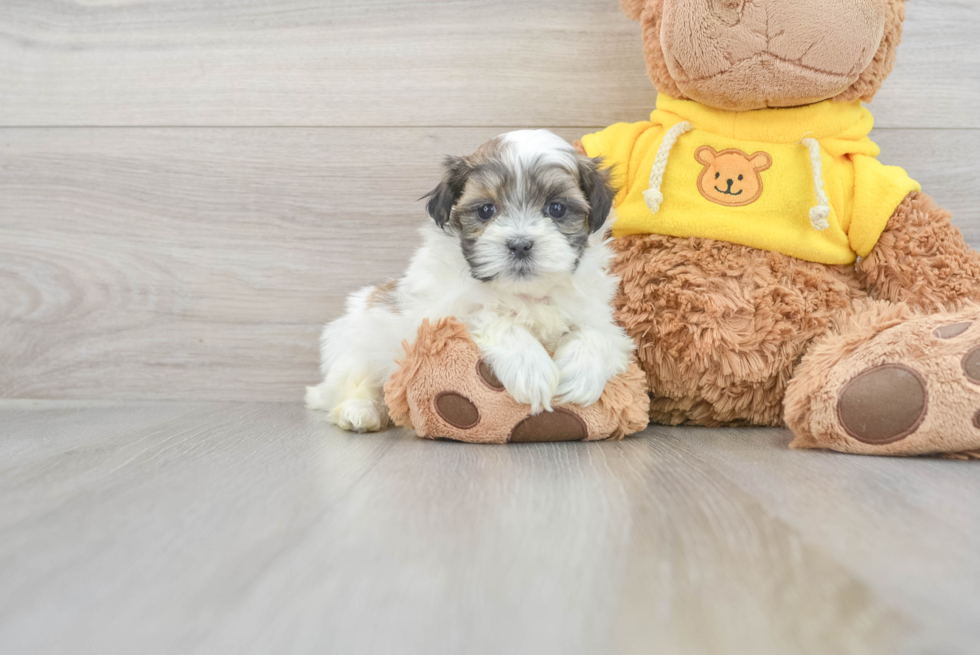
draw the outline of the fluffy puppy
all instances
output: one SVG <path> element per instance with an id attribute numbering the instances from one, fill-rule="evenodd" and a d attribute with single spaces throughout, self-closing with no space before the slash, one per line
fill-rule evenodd
<path id="1" fill-rule="evenodd" d="M 422 320 L 454 316 L 466 324 L 484 359 L 514 399 L 530 405 L 534 414 L 551 409 L 552 403 L 588 406 L 598 400 L 608 380 L 626 370 L 634 344 L 613 320 L 611 303 L 619 281 L 608 272 L 611 253 L 605 242 L 613 195 L 607 173 L 599 168 L 598 161 L 580 156 L 572 146 L 546 130 L 510 132 L 487 142 L 472 156 L 447 159 L 445 179 L 427 197 L 427 209 L 433 221 L 421 229 L 422 243 L 402 278 L 358 291 L 349 298 L 346 314 L 324 328 L 321 344 L 323 383 L 307 389 L 307 407 L 328 411 L 333 422 L 346 430 L 375 431 L 389 423 L 382 389 L 403 352 L 401 342 L 413 339 Z"/>

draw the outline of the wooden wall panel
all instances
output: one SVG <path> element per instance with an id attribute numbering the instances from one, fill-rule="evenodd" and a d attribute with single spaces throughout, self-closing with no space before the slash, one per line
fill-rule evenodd
<path id="1" fill-rule="evenodd" d="M 305 0 L 226 0 L 220 3 L 167 0 L 120 0 L 82 3 L 59 0 L 4 0 L 0 5 L 0 126 L 32 125 L 437 126 L 552 125 L 583 126 L 642 119 L 652 108 L 655 94 L 645 74 L 638 27 L 621 14 L 616 0 L 360 0 L 356 2 L 309 2 Z M 896 71 L 874 106 L 881 127 L 980 128 L 980 53 L 974 34 L 980 22 L 980 4 L 974 0 L 911 0 L 907 28 Z"/>
<path id="2" fill-rule="evenodd" d="M 251 400 L 298 400 L 303 385 L 317 380 L 317 338 L 321 323 L 338 315 L 348 291 L 401 272 L 416 243 L 416 230 L 427 218 L 418 197 L 438 183 L 441 156 L 470 152 L 499 128 L 276 129 L 262 128 L 209 129 L 45 128 L 0 130 L 0 397 Z M 904 164 L 942 203 L 954 210 L 971 243 L 980 244 L 980 220 L 971 193 L 961 182 L 974 174 L 970 156 L 980 148 L 980 131 L 878 130 L 887 163 Z M 583 130 L 562 129 L 565 138 L 578 137 Z"/>

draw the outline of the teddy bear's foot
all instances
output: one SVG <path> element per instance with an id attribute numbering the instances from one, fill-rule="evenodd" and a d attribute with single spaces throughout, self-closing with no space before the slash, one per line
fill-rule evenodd
<path id="1" fill-rule="evenodd" d="M 873 305 L 854 319 L 843 334 L 831 336 L 816 345 L 799 366 L 786 394 L 786 422 L 796 435 L 792 448 L 825 448 L 852 453 L 886 455 L 967 454 L 980 449 L 980 309 L 973 308 L 952 314 L 917 316 L 904 306 Z"/>
<path id="2" fill-rule="evenodd" d="M 636 363 L 624 374 L 610 381 L 598 402 L 587 407 L 561 406 L 532 416 L 530 406 L 516 402 L 507 392 L 489 366 L 481 359 L 479 351 L 462 324 L 452 318 L 433 324 L 426 322 L 420 327 L 416 341 L 406 346 L 406 356 L 386 386 L 385 395 L 391 417 L 398 425 L 413 428 L 420 437 L 449 439 L 475 443 L 504 443 L 602 440 L 620 438 L 646 428 L 649 404 L 645 378 Z"/>

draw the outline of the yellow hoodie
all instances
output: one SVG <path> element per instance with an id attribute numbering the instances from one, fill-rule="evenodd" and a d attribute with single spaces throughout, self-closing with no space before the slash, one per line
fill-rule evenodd
<path id="1" fill-rule="evenodd" d="M 902 168 L 885 166 L 876 160 L 881 150 L 868 136 L 873 126 L 873 116 L 860 102 L 848 103 L 829 101 L 798 108 L 727 112 L 661 95 L 649 122 L 617 124 L 581 139 L 589 157 L 603 156 L 621 190 L 615 201 L 619 216 L 614 227 L 614 236 L 647 233 L 717 239 L 827 264 L 849 264 L 871 252 L 892 214 L 910 192 L 922 189 Z"/>

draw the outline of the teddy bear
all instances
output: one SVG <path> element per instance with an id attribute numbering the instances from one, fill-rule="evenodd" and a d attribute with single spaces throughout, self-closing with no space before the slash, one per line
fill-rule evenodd
<path id="1" fill-rule="evenodd" d="M 510 396 L 489 365 L 481 359 L 480 353 L 463 323 L 452 317 L 432 322 L 423 320 L 414 343 L 405 344 L 405 356 L 385 387 L 385 400 L 391 420 L 397 425 L 413 429 L 419 437 L 489 444 L 540 442 L 617 440 L 642 430 L 648 425 L 649 400 L 645 376 L 634 360 L 627 370 L 607 383 L 598 401 L 587 407 L 557 406 L 551 411 L 532 414 L 529 405 L 519 403 Z"/>
<path id="2" fill-rule="evenodd" d="M 893 68 L 905 16 L 905 0 L 620 0 L 625 15 L 641 24 L 648 75 L 660 94 L 649 120 L 618 124 L 584 137 L 575 145 L 610 168 L 617 187 L 613 272 L 622 280 L 615 315 L 636 343 L 650 420 L 665 425 L 786 426 L 793 432 L 792 448 L 820 448 L 855 454 L 976 456 L 980 451 L 980 260 L 942 209 L 900 168 L 883 165 L 870 135 L 874 120 L 867 106 Z M 399 386 L 424 388 L 396 413 L 409 426 L 412 405 L 419 417 L 448 386 L 476 376 L 475 367 L 434 358 L 427 380 L 403 377 Z M 511 430 L 519 411 L 501 419 Z M 630 430 L 602 425 L 614 437 Z"/>

